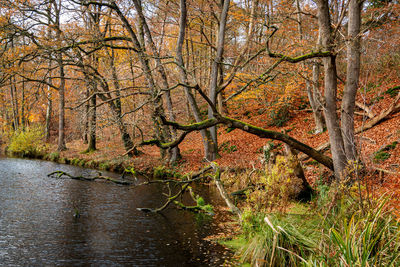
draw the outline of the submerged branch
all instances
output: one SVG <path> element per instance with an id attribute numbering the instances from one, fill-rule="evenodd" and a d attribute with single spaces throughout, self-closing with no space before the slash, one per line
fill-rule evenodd
<path id="1" fill-rule="evenodd" d="M 242 221 L 242 214 L 240 210 L 234 205 L 230 199 L 228 194 L 227 194 L 225 189 L 221 181 L 220 176 L 220 169 L 218 165 L 216 163 L 212 162 L 211 165 L 215 172 L 214 177 L 214 181 L 219 191 L 222 198 L 223 198 L 225 202 L 232 212 L 238 216 L 240 221 Z"/>
<path id="2" fill-rule="evenodd" d="M 104 176 L 99 172 L 97 176 L 91 177 L 84 176 L 80 175 L 78 176 L 74 176 L 66 172 L 62 171 L 55 171 L 47 175 L 49 177 L 61 178 L 64 176 L 68 177 L 68 178 L 77 180 L 88 181 L 103 180 L 111 182 L 116 184 L 123 185 L 131 185 L 134 183 L 133 182 L 122 180 L 115 179 L 110 177 Z"/>
<path id="3" fill-rule="evenodd" d="M 167 200 L 161 207 L 157 208 L 136 208 L 139 210 L 145 212 L 160 212 L 166 209 L 171 203 L 175 203 L 177 205 L 181 207 L 184 206 L 182 203 L 175 201 L 176 199 L 184 194 L 189 187 L 190 184 L 194 182 L 204 178 L 208 176 L 201 176 L 213 168 L 209 166 L 208 166 L 197 172 L 192 174 L 189 176 L 184 180 L 178 181 L 180 180 L 156 180 L 145 182 L 141 184 L 137 185 L 139 186 L 142 185 L 146 185 L 154 183 L 171 184 L 169 183 L 182 184 L 181 188 L 177 194 L 171 196 L 171 191 L 169 194 Z M 198 209 L 189 209 L 193 211 L 198 211 Z"/>

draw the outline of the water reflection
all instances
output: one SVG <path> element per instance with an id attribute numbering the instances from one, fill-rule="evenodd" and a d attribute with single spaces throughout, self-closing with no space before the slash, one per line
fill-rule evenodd
<path id="1" fill-rule="evenodd" d="M 222 254 L 224 249 L 201 239 L 215 230 L 209 218 L 195 218 L 193 214 L 175 209 L 169 209 L 162 214 L 145 213 L 138 211 L 136 207 L 158 207 L 162 201 L 159 197 L 163 189 L 158 186 L 133 188 L 98 182 L 87 182 L 68 179 L 53 179 L 45 175 L 55 170 L 62 170 L 77 175 L 83 172 L 86 176 L 93 171 L 74 167 L 47 162 L 2 158 L 0 162 L 0 265 L 9 266 L 72 266 L 76 265 L 111 266 L 220 266 L 224 261 Z M 77 209 L 80 217 L 74 217 Z"/>

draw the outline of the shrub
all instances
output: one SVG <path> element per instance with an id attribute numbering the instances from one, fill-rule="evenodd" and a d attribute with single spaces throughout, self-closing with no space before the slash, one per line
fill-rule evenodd
<path id="1" fill-rule="evenodd" d="M 387 159 L 391 156 L 390 153 L 383 151 L 379 151 L 374 154 L 374 162 L 377 163 L 381 161 L 383 161 Z"/>
<path id="2" fill-rule="evenodd" d="M 43 142 L 44 132 L 42 127 L 36 126 L 26 128 L 24 131 L 16 131 L 11 138 L 10 144 L 7 150 L 10 154 L 14 156 L 27 157 L 39 157 L 44 155 L 46 148 Z"/>
<path id="3" fill-rule="evenodd" d="M 248 203 L 254 208 L 259 211 L 276 210 L 284 211 L 288 206 L 289 201 L 296 198 L 303 189 L 303 181 L 294 174 L 292 160 L 282 156 L 277 156 L 275 164 L 269 169 L 267 166 L 265 173 L 256 178 L 257 179 L 252 181 L 257 184 L 256 189 L 248 194 Z"/>

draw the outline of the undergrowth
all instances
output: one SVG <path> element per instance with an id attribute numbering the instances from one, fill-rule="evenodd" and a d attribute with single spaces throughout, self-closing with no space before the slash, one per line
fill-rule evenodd
<path id="1" fill-rule="evenodd" d="M 318 187 L 318 196 L 309 204 L 296 204 L 285 213 L 277 212 L 257 212 L 248 208 L 243 215 L 242 228 L 243 234 L 236 239 L 224 243 L 236 248 L 242 262 L 247 262 L 254 266 L 400 266 L 400 225 L 385 207 L 388 198 L 384 196 L 378 199 L 360 197 L 357 183 L 351 187 L 341 184 L 336 184 L 329 186 L 320 183 Z"/>

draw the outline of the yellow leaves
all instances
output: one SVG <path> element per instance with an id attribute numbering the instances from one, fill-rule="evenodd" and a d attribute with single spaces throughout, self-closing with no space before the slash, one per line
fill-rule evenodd
<path id="1" fill-rule="evenodd" d="M 33 123 L 39 122 L 41 121 L 41 117 L 40 114 L 36 113 L 31 113 L 28 118 L 29 121 Z"/>

